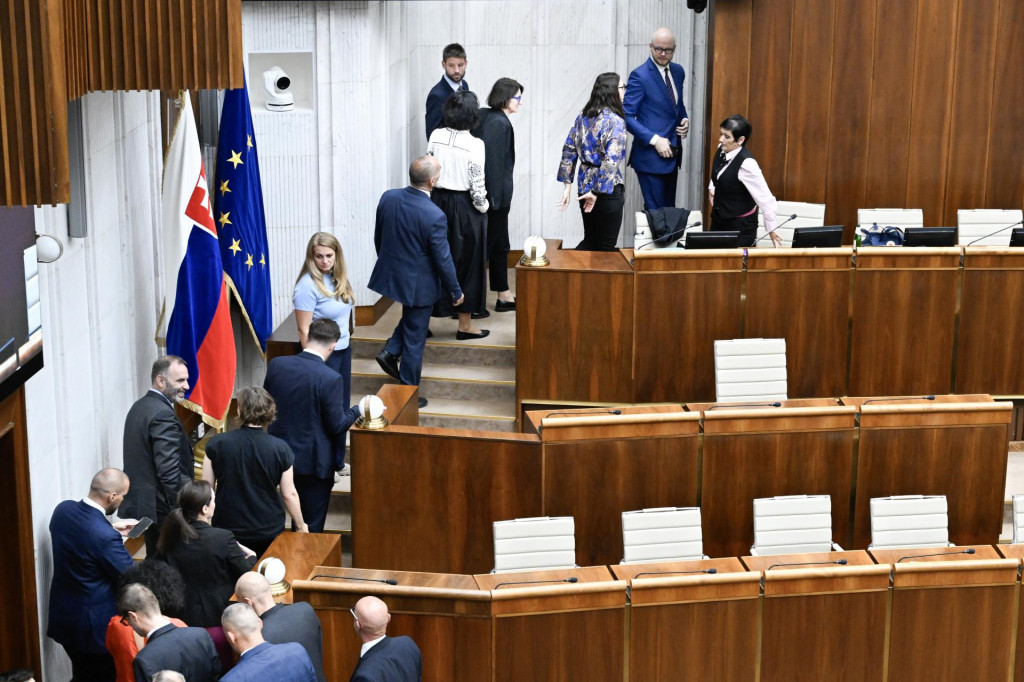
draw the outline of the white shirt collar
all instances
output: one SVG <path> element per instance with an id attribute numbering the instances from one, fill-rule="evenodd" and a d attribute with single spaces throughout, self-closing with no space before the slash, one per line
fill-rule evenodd
<path id="1" fill-rule="evenodd" d="M 324 359 L 320 354 L 315 351 L 308 348 L 304 348 L 301 352 L 310 354 L 318 359 L 322 361 L 324 361 Z"/>
<path id="2" fill-rule="evenodd" d="M 381 642 L 386 636 L 382 636 L 378 638 L 365 643 L 362 645 L 360 653 L 360 658 L 364 657 L 369 650 L 374 646 Z"/>
<path id="3" fill-rule="evenodd" d="M 452 89 L 458 91 L 462 86 L 461 81 L 457 83 L 448 77 L 446 72 L 443 76 L 445 80 Z"/>
<path id="4" fill-rule="evenodd" d="M 727 161 L 731 161 L 743 148 L 742 145 L 729 152 L 726 152 L 725 155 Z"/>
<path id="5" fill-rule="evenodd" d="M 107 518 L 107 511 L 100 505 L 94 501 L 90 498 L 86 497 L 87 498 L 82 498 L 82 502 L 98 510 Z"/>

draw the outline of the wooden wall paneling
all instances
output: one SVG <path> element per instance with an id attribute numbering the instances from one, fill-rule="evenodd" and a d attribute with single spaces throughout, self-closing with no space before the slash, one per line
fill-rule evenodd
<path id="1" fill-rule="evenodd" d="M 957 209 L 971 209 L 983 206 L 989 163 L 989 144 L 993 132 L 990 127 L 995 74 L 996 42 L 992 37 L 992 27 L 997 25 L 999 0 L 974 0 L 960 3 L 957 25 L 955 64 L 951 98 L 951 126 L 945 199 L 940 225 L 957 225 Z"/>
<path id="2" fill-rule="evenodd" d="M 990 126 L 993 132 L 989 142 L 986 194 L 984 207 L 1001 208 L 1024 208 L 1024 136 L 1008 132 L 1024 130 L 1024 81 L 1021 77 L 1020 65 L 1024 62 L 1024 23 L 1021 19 L 1019 3 L 1001 0 L 994 28 L 988 39 L 996 41 L 996 53 L 994 81 Z M 965 172 L 979 172 L 979 169 L 964 169 Z"/>
<path id="3" fill-rule="evenodd" d="M 910 137 L 911 92 L 908 84 L 913 73 L 914 53 L 917 36 L 916 31 L 910 29 L 917 24 L 917 0 L 908 0 L 901 2 L 885 2 L 874 8 L 873 24 L 875 33 L 872 51 L 863 50 L 873 65 L 869 107 L 869 135 L 864 141 L 868 167 L 866 184 L 865 205 L 854 207 L 850 219 L 856 220 L 856 208 L 905 208 Z M 854 0 L 849 5 L 853 10 L 858 3 Z"/>
<path id="4" fill-rule="evenodd" d="M 28 199 L 25 174 L 25 121 L 23 120 L 24 88 L 23 78 L 29 73 L 25 70 L 23 41 L 25 34 L 20 30 L 17 18 L 17 10 L 23 3 L 15 1 L 7 3 L 6 14 L 0 22 L 0 43 L 5 47 L 6 58 L 3 62 L 4 72 L 0 77 L 5 93 L 5 106 L 2 123 L 6 131 L 7 154 L 14 158 L 5 167 L 5 184 L 9 186 L 8 201 L 12 205 L 25 205 Z"/>
<path id="5" fill-rule="evenodd" d="M 498 617 L 494 619 L 494 682 L 521 682 L 525 680 L 587 680 L 591 682 L 622 682 L 624 675 L 625 610 L 621 608 Z"/>
<path id="6" fill-rule="evenodd" d="M 753 3 L 753 29 L 750 41 L 750 82 L 754 84 L 749 93 L 749 111 L 731 111 L 723 117 L 736 113 L 745 115 L 752 124 L 751 140 L 746 145 L 756 158 L 773 193 L 779 196 L 786 196 L 786 151 L 790 138 L 788 123 L 791 92 L 791 47 L 794 0 L 758 0 Z"/>
<path id="7" fill-rule="evenodd" d="M 824 142 L 828 148 L 827 183 L 825 195 L 826 210 L 825 223 L 845 225 L 844 243 L 852 243 L 856 219 L 856 210 L 864 204 L 867 179 L 871 172 L 865 152 L 866 141 L 872 132 L 869 125 L 872 96 L 871 74 L 874 69 L 881 68 L 872 58 L 871 46 L 875 44 L 875 0 L 835 0 L 835 39 L 833 44 L 832 81 L 830 108 L 831 115 L 828 135 Z"/>
<path id="8" fill-rule="evenodd" d="M 919 6 L 914 68 L 913 72 L 910 147 L 907 172 L 908 178 L 906 208 L 924 208 L 924 225 L 955 225 L 944 213 L 945 195 L 953 105 L 951 101 L 953 77 L 953 65 L 956 46 L 957 16 L 956 6 L 963 4 L 958 2 L 920 2 Z M 975 46 L 964 45 L 964 49 L 973 50 Z"/>
<path id="9" fill-rule="evenodd" d="M 835 12 L 835 0 L 794 0 L 793 11 L 792 46 L 788 128 L 789 134 L 784 183 L 768 182 L 776 196 L 785 200 L 818 203 L 825 203 L 829 148 L 823 141 L 829 139 Z"/>

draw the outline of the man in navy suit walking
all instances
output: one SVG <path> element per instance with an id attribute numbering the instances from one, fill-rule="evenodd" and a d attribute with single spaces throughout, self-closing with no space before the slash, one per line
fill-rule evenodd
<path id="1" fill-rule="evenodd" d="M 243 603 L 236 603 L 228 606 L 223 613 L 221 621 L 225 635 L 232 648 L 239 656 L 238 663 L 221 678 L 221 682 L 316 682 L 317 678 L 306 650 L 298 643 L 271 644 L 265 641 L 262 635 L 262 622 L 250 605 Z"/>
<path id="2" fill-rule="evenodd" d="M 649 45 L 651 57 L 630 73 L 623 102 L 627 128 L 634 137 L 628 164 L 635 170 L 646 210 L 675 206 L 676 183 L 681 160 L 680 140 L 688 134 L 689 120 L 682 97 L 685 75 L 682 66 L 671 62 L 677 42 L 668 28 L 659 28 L 654 33 Z"/>
<path id="3" fill-rule="evenodd" d="M 446 46 L 443 50 L 442 66 L 444 70 L 441 80 L 430 90 L 427 97 L 425 111 L 425 126 L 427 140 L 435 129 L 442 127 L 444 105 L 450 96 L 456 91 L 469 89 L 468 82 L 463 80 L 467 64 L 465 49 L 459 43 L 453 43 Z"/>
<path id="4" fill-rule="evenodd" d="M 354 619 L 354 628 L 362 643 L 359 662 L 349 682 L 420 682 L 422 678 L 422 660 L 420 650 L 413 640 L 407 636 L 387 637 L 386 630 L 390 617 L 386 604 L 377 597 L 368 596 L 359 600 L 352 611 Z"/>
<path id="5" fill-rule="evenodd" d="M 450 295 L 454 306 L 460 305 L 464 297 L 456 276 L 447 239 L 447 221 L 445 215 L 430 199 L 430 194 L 440 175 L 440 162 L 432 156 L 424 156 L 413 161 L 409 168 L 410 186 L 385 192 L 380 199 L 376 214 L 375 243 L 378 258 L 368 284 L 370 289 L 403 305 L 401 319 L 383 350 L 375 357 L 384 371 L 405 385 L 419 385 L 422 361 L 432 307 L 443 295 Z M 418 407 L 426 407 L 427 401 L 421 396 Z"/>
<path id="6" fill-rule="evenodd" d="M 133 566 L 133 560 L 125 549 L 121 532 L 127 532 L 128 524 L 121 522 L 116 530 L 107 517 L 115 512 L 129 489 L 129 479 L 121 470 L 109 468 L 100 471 L 92 479 L 88 496 L 80 501 L 68 500 L 60 503 L 54 511 L 49 526 L 53 550 L 54 571 L 51 583 L 47 634 L 64 648 L 71 659 L 73 682 L 94 681 L 111 682 L 115 677 L 114 663 L 104 644 L 109 619 L 116 614 L 116 585 L 121 574 Z"/>
<path id="7" fill-rule="evenodd" d="M 327 366 L 325 361 L 331 354 L 340 336 L 340 329 L 334 320 L 319 317 L 310 323 L 307 346 L 296 355 L 276 357 L 269 364 L 263 387 L 272 395 L 277 406 L 277 418 L 268 429 L 269 433 L 285 441 L 294 453 L 294 483 L 299 495 L 302 514 L 310 532 L 323 532 L 334 481 L 334 472 L 343 468 L 346 432 L 359 416 L 358 408 L 344 405 L 345 388 L 342 376 Z"/>

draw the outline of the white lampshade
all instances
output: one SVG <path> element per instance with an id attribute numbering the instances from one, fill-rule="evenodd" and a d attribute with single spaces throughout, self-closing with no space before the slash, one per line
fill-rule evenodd
<path id="1" fill-rule="evenodd" d="M 274 557 L 266 557 L 259 565 L 257 570 L 272 584 L 279 583 L 285 579 L 286 568 L 284 562 L 278 558 Z"/>
<path id="2" fill-rule="evenodd" d="M 546 250 L 546 242 L 542 237 L 534 235 L 526 238 L 524 245 L 524 256 L 531 259 L 538 260 L 544 257 Z M 536 250 L 534 254 L 534 249 Z"/>
<path id="3" fill-rule="evenodd" d="M 365 419 L 372 420 L 380 418 L 384 412 L 384 403 L 377 395 L 365 395 L 360 401 L 360 406 Z"/>

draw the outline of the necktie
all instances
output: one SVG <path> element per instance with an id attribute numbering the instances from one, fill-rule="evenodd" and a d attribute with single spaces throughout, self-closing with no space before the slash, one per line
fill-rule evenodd
<path id="1" fill-rule="evenodd" d="M 721 163 L 723 165 L 727 163 L 727 158 L 725 153 L 723 149 L 720 147 L 719 149 L 718 156 Z"/>
<path id="2" fill-rule="evenodd" d="M 674 91 L 670 79 L 668 66 L 664 70 L 665 83 L 669 94 L 670 100 L 673 106 L 677 105 L 676 104 L 676 99 Z"/>

